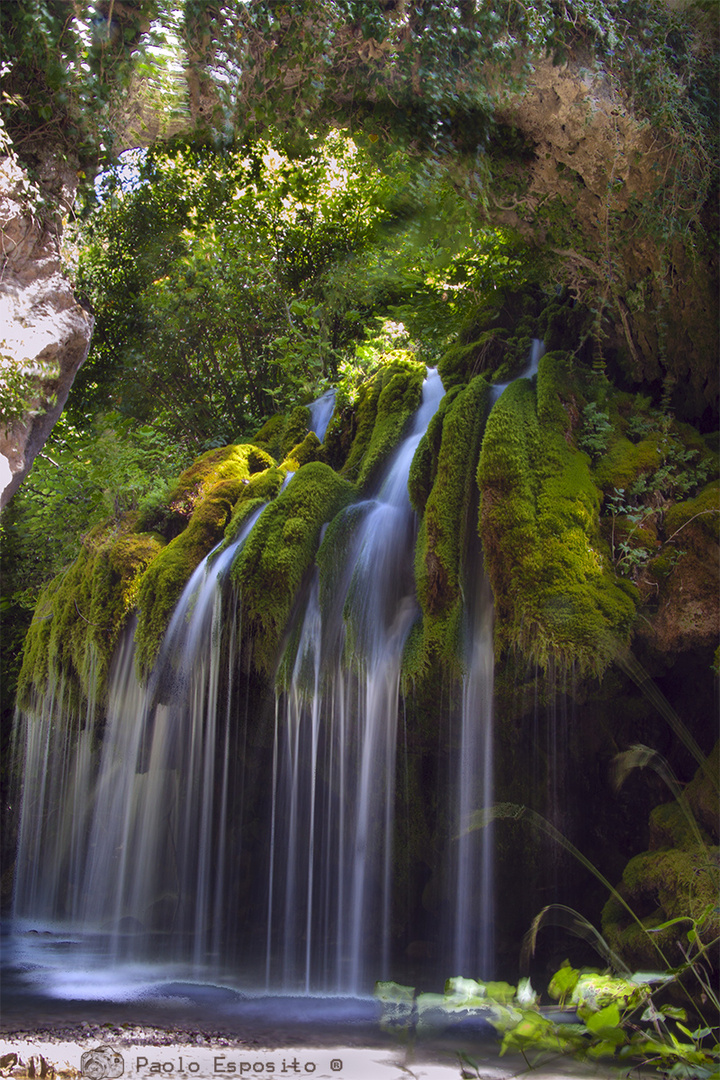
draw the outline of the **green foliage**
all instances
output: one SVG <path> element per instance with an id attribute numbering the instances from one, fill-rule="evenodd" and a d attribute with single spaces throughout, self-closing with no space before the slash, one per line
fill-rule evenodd
<path id="1" fill-rule="evenodd" d="M 36 414 L 53 404 L 55 399 L 51 397 L 41 402 L 37 401 L 39 385 L 38 380 L 23 364 L 17 362 L 15 357 L 2 351 L 4 342 L 0 342 L 0 429 L 6 434 L 13 422 Z M 48 371 L 48 379 L 53 374 Z"/>
<path id="2" fill-rule="evenodd" d="M 377 983 L 375 994 L 382 1006 L 381 1028 L 394 1034 L 430 1034 L 476 1018 L 491 1024 L 502 1039 L 500 1054 L 521 1052 L 531 1069 L 563 1053 L 587 1061 L 609 1059 L 625 1068 L 642 1063 L 664 1076 L 700 1080 L 717 1075 L 718 1047 L 710 1042 L 718 1029 L 708 1025 L 689 1030 L 685 1010 L 665 1003 L 656 1008 L 652 997 L 668 980 L 661 974 L 639 972 L 624 980 L 601 972 L 575 970 L 566 962 L 550 982 L 550 994 L 572 1007 L 574 1016 L 565 1020 L 542 1009 L 527 978 L 516 986 L 455 977 L 447 981 L 444 994 L 417 994 L 414 988 L 391 983 Z M 481 1076 L 479 1064 L 466 1054 L 461 1054 L 463 1077 Z"/>
<path id="3" fill-rule="evenodd" d="M 583 410 L 583 427 L 578 440 L 579 448 L 586 451 L 595 461 L 606 449 L 613 430 L 608 413 L 600 410 L 596 402 L 590 401 Z"/>
<path id="4" fill-rule="evenodd" d="M 155 0 L 137 0 L 133 4 L 111 5 L 104 11 L 89 0 L 81 0 L 70 7 L 61 0 L 25 0 L 21 3 L 4 3 L 0 29 L 0 73 L 4 78 L 4 89 L 0 96 L 0 132 L 5 126 L 10 140 L 22 154 L 26 141 L 37 143 L 38 136 L 54 142 L 84 160 L 93 160 L 110 151 L 113 135 L 111 107 L 115 95 L 127 87 L 132 67 L 131 56 L 136 49 L 150 13 L 156 6 Z"/>
<path id="5" fill-rule="evenodd" d="M 8 559 L 4 562 L 3 593 L 7 595 L 16 590 L 32 594 L 44 582 L 57 573 L 75 556 L 79 537 L 89 529 L 109 518 L 117 520 L 128 511 L 146 511 L 161 502 L 187 459 L 183 451 L 151 426 L 134 424 L 117 414 L 110 413 L 96 417 L 84 416 L 82 424 L 71 422 L 65 414 L 61 416 L 43 450 L 36 458 L 30 475 L 4 512 L 0 529 L 0 542 Z M 22 568 L 15 583 L 10 569 L 18 560 Z"/>
<path id="6" fill-rule="evenodd" d="M 595 481 L 606 491 L 602 512 L 616 573 L 638 579 L 651 561 L 665 553 L 668 571 L 679 556 L 679 549 L 665 547 L 696 514 L 704 527 L 713 530 L 717 499 L 712 486 L 706 487 L 701 496 L 695 494 L 717 470 L 717 462 L 693 428 L 675 422 L 671 415 L 655 411 L 646 412 L 641 401 L 639 411 L 634 411 L 625 422 L 625 432 L 640 441 L 632 442 L 628 437 L 607 433 L 609 446 L 594 470 Z"/>
<path id="7" fill-rule="evenodd" d="M 292 158 L 264 140 L 221 155 L 207 149 L 177 146 L 146 155 L 140 181 L 133 191 L 112 195 L 88 222 L 78 282 L 93 301 L 97 322 L 91 354 L 77 381 L 75 402 L 94 402 L 109 397 L 124 413 L 148 419 L 198 447 L 228 442 L 256 427 L 264 417 L 316 392 L 325 377 L 337 377 L 339 365 L 353 359 L 353 343 L 363 336 L 365 319 L 388 302 L 388 270 L 363 266 L 364 252 L 387 241 L 381 228 L 394 214 L 387 201 L 406 176 L 404 161 L 382 176 L 344 134 L 335 131 L 324 140 L 311 139 L 302 158 Z"/>

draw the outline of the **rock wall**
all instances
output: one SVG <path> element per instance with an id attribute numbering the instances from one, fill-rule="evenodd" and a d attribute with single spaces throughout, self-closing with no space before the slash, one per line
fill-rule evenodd
<path id="1" fill-rule="evenodd" d="M 37 454 L 41 450 L 61 412 L 77 372 L 88 355 L 94 319 L 76 300 L 71 283 L 62 269 L 61 250 L 63 215 L 71 207 L 77 182 L 73 167 L 47 151 L 41 159 L 38 188 L 32 185 L 25 169 L 12 157 L 0 158 L 0 371 L 14 370 L 30 380 L 29 411 L 19 419 L 3 417 L 0 429 L 0 507 L 5 506 L 28 473 Z M 38 197 L 42 197 L 44 205 L 38 210 Z"/>
<path id="2" fill-rule="evenodd" d="M 524 93 L 509 98 L 498 118 L 521 133 L 531 153 L 523 163 L 523 191 L 517 192 L 518 162 L 500 162 L 489 215 L 495 223 L 512 227 L 557 258 L 557 274 L 583 299 L 606 315 L 597 332 L 607 353 L 615 355 L 619 374 L 631 384 L 658 387 L 663 380 L 670 380 L 676 414 L 694 424 L 704 415 L 707 430 L 715 426 L 718 406 L 718 258 L 712 246 L 699 243 L 692 252 L 686 238 L 669 241 L 662 234 L 680 226 L 681 205 L 703 218 L 701 178 L 692 171 L 700 166 L 640 116 L 618 81 L 591 57 L 577 57 L 560 66 L 548 58 L 536 60 Z M 504 179 L 511 193 L 502 191 Z"/>

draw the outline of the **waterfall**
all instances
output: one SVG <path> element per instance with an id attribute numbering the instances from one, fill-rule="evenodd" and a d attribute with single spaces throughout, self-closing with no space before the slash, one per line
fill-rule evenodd
<path id="1" fill-rule="evenodd" d="M 290 989 L 359 991 L 389 972 L 397 724 L 402 654 L 411 627 L 418 613 L 411 567 L 416 525 L 406 486 L 413 456 L 444 391 L 437 372 L 430 371 L 424 385 L 422 401 L 409 432 L 397 448 L 373 497 L 345 511 L 345 551 L 336 564 L 332 589 L 324 591 L 316 573 L 299 634 L 289 684 L 278 700 L 273 769 L 273 815 L 266 960 L 267 979 Z"/>
<path id="2" fill-rule="evenodd" d="M 487 578 L 482 570 L 468 585 L 465 642 L 465 673 L 462 684 L 462 702 L 458 737 L 452 764 L 451 789 L 454 793 L 454 826 L 456 839 L 449 882 L 451 891 L 449 907 L 454 920 L 451 947 L 454 974 L 486 979 L 494 977 L 494 952 L 493 933 L 494 915 L 492 827 L 468 833 L 470 819 L 476 810 L 489 808 L 493 802 L 493 697 L 494 675 L 493 624 L 493 598 Z"/>
<path id="3" fill-rule="evenodd" d="M 370 496 L 344 509 L 324 535 L 316 565 L 301 587 L 280 660 L 274 711 L 265 710 L 239 663 L 243 638 L 242 599 L 229 585 L 228 572 L 263 509 L 253 513 L 234 542 L 211 552 L 192 574 L 176 607 L 146 687 L 135 678 L 132 626 L 128 630 L 113 662 L 105 720 L 94 722 L 95 701 L 81 721 L 68 712 L 62 681 L 21 728 L 25 765 L 15 902 L 15 917 L 82 930 L 98 963 L 171 961 L 200 976 L 242 971 L 245 985 L 304 992 L 364 993 L 376 979 L 396 977 L 398 948 L 392 926 L 397 903 L 395 821 L 397 757 L 402 655 L 419 612 L 413 570 L 417 521 L 408 496 L 408 476 L 417 447 L 444 393 L 439 374 L 431 369 L 424 383 L 420 406 Z M 450 720 L 449 806 L 438 814 L 449 827 L 437 842 L 446 847 L 443 974 L 491 977 L 493 958 L 493 883 L 490 833 L 466 833 L 470 813 L 492 802 L 493 602 L 475 537 L 465 561 L 465 667 L 461 707 Z M 310 419 L 320 438 L 332 415 L 333 400 L 325 394 Z M 537 371 L 538 347 L 523 378 Z M 446 798 L 442 783 L 427 799 Z"/>
<path id="4" fill-rule="evenodd" d="M 225 660 L 236 651 L 237 617 L 220 585 L 232 561 L 261 513 L 261 507 L 248 519 L 236 541 L 221 552 L 212 551 L 194 571 L 176 606 L 148 687 L 142 687 L 135 676 L 133 632 L 127 633 L 115 658 L 110 678 L 106 721 L 97 727 L 88 719 L 78 736 L 70 718 L 56 715 L 62 692 L 51 693 L 38 714 L 25 724 L 25 769 L 14 908 L 16 917 L 63 921 L 100 937 L 102 956 L 112 961 L 156 956 L 192 962 L 198 970 L 212 969 L 229 928 L 225 925 L 226 847 L 231 762 L 233 669 Z"/>
<path id="5" fill-rule="evenodd" d="M 505 389 L 514 381 L 518 379 L 531 379 L 537 374 L 540 360 L 544 354 L 544 344 L 542 340 L 538 339 L 533 339 L 529 358 L 525 368 L 515 378 L 503 383 L 494 384 L 492 388 L 492 399 L 493 403 L 497 401 Z"/>

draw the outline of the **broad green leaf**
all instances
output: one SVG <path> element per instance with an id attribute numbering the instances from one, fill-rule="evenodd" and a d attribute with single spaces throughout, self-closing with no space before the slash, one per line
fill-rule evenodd
<path id="1" fill-rule="evenodd" d="M 620 1022 L 620 1011 L 617 1004 L 614 1002 L 597 1012 L 588 1017 L 585 1022 L 588 1030 L 594 1033 L 604 1032 L 609 1028 L 616 1028 Z"/>

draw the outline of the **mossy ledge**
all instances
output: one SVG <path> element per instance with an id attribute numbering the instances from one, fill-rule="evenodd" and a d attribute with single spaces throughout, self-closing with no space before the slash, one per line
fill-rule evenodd
<path id="1" fill-rule="evenodd" d="M 266 452 L 279 461 L 286 457 L 293 447 L 302 442 L 308 432 L 308 428 L 310 421 L 310 412 L 307 406 L 300 405 L 291 410 L 289 414 L 278 413 L 270 417 L 256 433 L 252 438 L 252 444 Z"/>
<path id="2" fill-rule="evenodd" d="M 138 514 L 128 514 L 117 523 L 98 526 L 84 537 L 80 553 L 70 567 L 50 582 L 41 593 L 27 637 L 18 688 L 18 703 L 21 708 L 32 708 L 39 697 L 58 685 L 63 685 L 64 703 L 76 715 L 89 703 L 94 706 L 97 689 L 105 687 L 111 659 L 121 633 L 137 602 L 140 580 L 166 544 L 164 538 L 156 533 L 137 532 Z"/>
<path id="3" fill-rule="evenodd" d="M 513 647 L 544 667 L 550 657 L 600 675 L 629 638 L 635 617 L 636 593 L 633 586 L 616 578 L 602 552 L 599 540 L 600 494 L 591 477 L 589 456 L 575 449 L 566 436 L 567 414 L 562 402 L 572 388 L 572 369 L 566 353 L 550 353 L 541 359 L 536 388 L 526 380 L 518 380 L 506 389 L 490 414 L 483 441 L 477 475 L 480 494 L 479 530 L 496 604 L 496 646 L 499 654 Z"/>
<path id="4" fill-rule="evenodd" d="M 263 513 L 233 565 L 231 575 L 241 594 L 244 625 L 253 641 L 253 659 L 258 668 L 271 675 L 277 659 L 278 646 L 298 590 L 305 574 L 313 564 L 320 541 L 322 526 L 356 497 L 356 488 L 322 462 L 311 462 L 299 468 L 289 485 Z"/>

